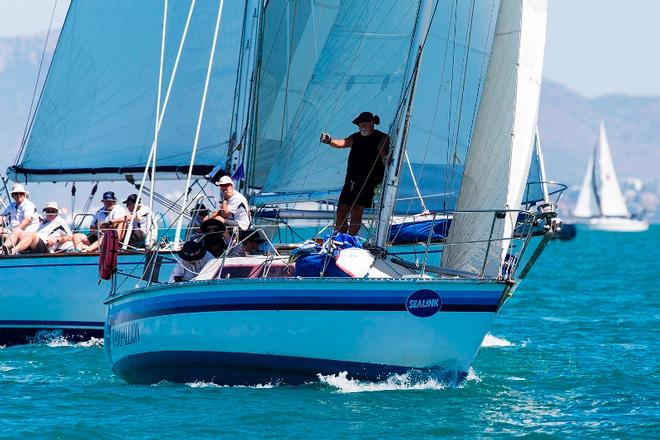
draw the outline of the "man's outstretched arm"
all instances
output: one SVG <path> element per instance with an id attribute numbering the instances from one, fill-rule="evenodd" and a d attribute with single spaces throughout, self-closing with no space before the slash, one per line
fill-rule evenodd
<path id="1" fill-rule="evenodd" d="M 348 148 L 352 147 L 353 141 L 352 137 L 341 139 L 336 139 L 332 138 L 329 134 L 324 132 L 320 136 L 320 142 L 327 144 L 335 148 Z"/>

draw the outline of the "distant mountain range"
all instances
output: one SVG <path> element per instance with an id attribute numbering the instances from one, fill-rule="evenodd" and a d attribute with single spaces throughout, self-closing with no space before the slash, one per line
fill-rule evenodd
<path id="1" fill-rule="evenodd" d="M 647 181 L 660 180 L 660 101 L 660 97 L 638 97 L 614 95 L 592 99 L 586 98 L 562 85 L 549 81 L 543 81 L 540 116 L 540 132 L 549 179 L 575 185 L 580 183 L 592 148 L 597 139 L 599 120 L 605 122 L 616 167 L 619 177 L 637 177 Z M 27 119 L 44 45 L 45 35 L 36 35 L 11 38 L 0 38 L 0 170 L 13 163 Z M 55 44 L 56 37 L 50 37 L 42 73 L 43 79 Z"/>
<path id="2" fill-rule="evenodd" d="M 539 130 L 544 152 L 548 179 L 565 182 L 571 185 L 579 185 L 586 169 L 589 157 L 597 140 L 599 121 L 604 121 L 617 173 L 619 178 L 634 177 L 647 181 L 653 181 L 660 178 L 660 101 L 660 97 L 638 97 L 619 95 L 610 95 L 592 99 L 586 98 L 562 85 L 547 80 L 543 82 L 539 120 Z"/>

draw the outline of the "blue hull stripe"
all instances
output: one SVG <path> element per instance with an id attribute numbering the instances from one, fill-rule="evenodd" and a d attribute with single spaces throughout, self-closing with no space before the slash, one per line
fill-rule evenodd
<path id="1" fill-rule="evenodd" d="M 347 371 L 349 378 L 364 380 L 382 380 L 393 374 L 402 374 L 414 370 L 408 367 L 379 364 L 288 356 L 241 353 L 194 351 L 162 351 L 137 354 L 125 357 L 114 363 L 113 370 L 127 382 L 135 384 L 153 384 L 164 380 L 181 383 L 187 383 L 197 381 L 206 381 L 224 385 L 251 385 L 275 383 L 299 384 L 312 381 L 318 381 L 318 374 L 329 375 Z M 429 369 L 413 369 L 417 372 L 443 380 L 460 381 L 466 377 L 466 373 L 453 370 Z"/>
<path id="2" fill-rule="evenodd" d="M 361 291 L 350 297 L 345 290 L 335 296 L 331 290 L 324 295 L 311 291 L 299 291 L 301 295 L 291 296 L 279 296 L 271 294 L 260 296 L 253 296 L 240 292 L 214 292 L 194 293 L 183 295 L 171 295 L 128 302 L 111 308 L 108 320 L 111 326 L 135 320 L 158 316 L 188 313 L 227 311 L 270 310 L 306 310 L 329 311 L 367 311 L 398 312 L 406 311 L 405 303 L 409 292 L 398 292 L 388 295 L 388 292 L 380 292 L 367 296 Z M 473 297 L 484 292 L 469 292 L 443 292 L 441 312 L 498 312 L 500 292 L 492 292 L 490 297 Z M 445 294 L 461 296 L 444 297 Z"/>
<path id="3" fill-rule="evenodd" d="M 20 265 L 4 266 L 0 266 L 0 269 L 6 269 L 29 268 L 34 268 L 57 267 L 70 267 L 93 266 L 98 267 L 98 262 L 93 263 L 68 263 L 46 264 L 32 264 Z M 134 266 L 137 264 L 142 264 L 142 262 L 119 262 L 117 266 Z M 162 264 L 173 264 L 170 262 L 166 262 L 164 260 Z"/>

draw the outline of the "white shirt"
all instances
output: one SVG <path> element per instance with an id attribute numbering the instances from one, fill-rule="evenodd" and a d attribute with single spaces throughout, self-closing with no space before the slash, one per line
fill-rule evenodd
<path id="1" fill-rule="evenodd" d="M 115 204 L 109 212 L 105 210 L 105 207 L 100 208 L 95 214 L 90 225 L 98 227 L 101 223 L 110 222 L 119 218 L 121 218 L 127 215 L 127 211 L 119 204 Z"/>
<path id="2" fill-rule="evenodd" d="M 188 281 L 197 276 L 208 262 L 215 259 L 212 254 L 206 252 L 204 256 L 199 260 L 190 262 L 185 260 L 180 260 L 175 266 L 169 278 L 169 282 L 173 283 L 176 277 L 181 277 L 183 281 Z"/>
<path id="3" fill-rule="evenodd" d="M 13 229 L 19 225 L 25 218 L 30 217 L 32 218 L 31 222 L 25 229 L 26 232 L 35 232 L 39 226 L 39 216 L 37 212 L 36 207 L 33 202 L 26 198 L 18 207 L 15 202 L 12 202 L 5 210 L 2 214 L 3 217 L 8 217 L 7 225 L 12 229 Z"/>
<path id="4" fill-rule="evenodd" d="M 58 215 L 56 218 L 49 222 L 45 220 L 41 222 L 36 232 L 40 239 L 46 244 L 48 244 L 48 239 L 63 236 L 71 236 L 72 232 L 68 225 L 62 217 Z M 64 243 L 56 243 L 48 247 L 51 252 L 55 252 L 64 248 L 71 247 L 71 242 Z"/>
<path id="5" fill-rule="evenodd" d="M 157 239 L 158 232 L 158 228 L 154 218 L 151 214 L 148 207 L 149 206 L 141 205 L 136 212 L 135 218 L 133 220 L 133 229 L 139 229 L 143 231 L 145 235 L 146 239 L 146 243 L 149 245 L 155 243 Z M 132 214 L 132 211 L 126 211 L 130 214 Z M 152 224 L 150 228 L 149 224 L 149 220 Z"/>
<path id="6" fill-rule="evenodd" d="M 249 206 L 247 201 L 244 196 L 236 191 L 233 194 L 227 201 L 227 208 L 232 214 L 230 218 L 231 220 L 235 220 L 241 230 L 246 230 L 249 228 L 250 222 Z"/>

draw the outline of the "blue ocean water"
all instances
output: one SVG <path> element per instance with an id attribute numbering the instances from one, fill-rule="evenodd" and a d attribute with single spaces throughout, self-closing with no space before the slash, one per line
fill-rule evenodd
<path id="1" fill-rule="evenodd" d="M 431 379 L 415 380 L 407 376 L 395 376 L 381 383 L 355 382 L 341 375 L 322 377 L 319 383 L 296 387 L 267 384 L 257 387 L 221 387 L 206 383 L 177 384 L 163 383 L 152 386 L 129 386 L 111 373 L 100 340 L 75 345 L 56 338 L 47 343 L 0 349 L 0 438 L 128 439 L 197 438 L 423 438 L 443 436 L 454 438 L 508 438 L 514 436 L 544 438 L 657 438 L 660 431 L 660 361 L 658 350 L 660 307 L 660 226 L 654 226 L 648 233 L 626 234 L 579 231 L 575 241 L 552 242 L 530 275 L 500 312 L 465 383 L 444 383 Z"/>

